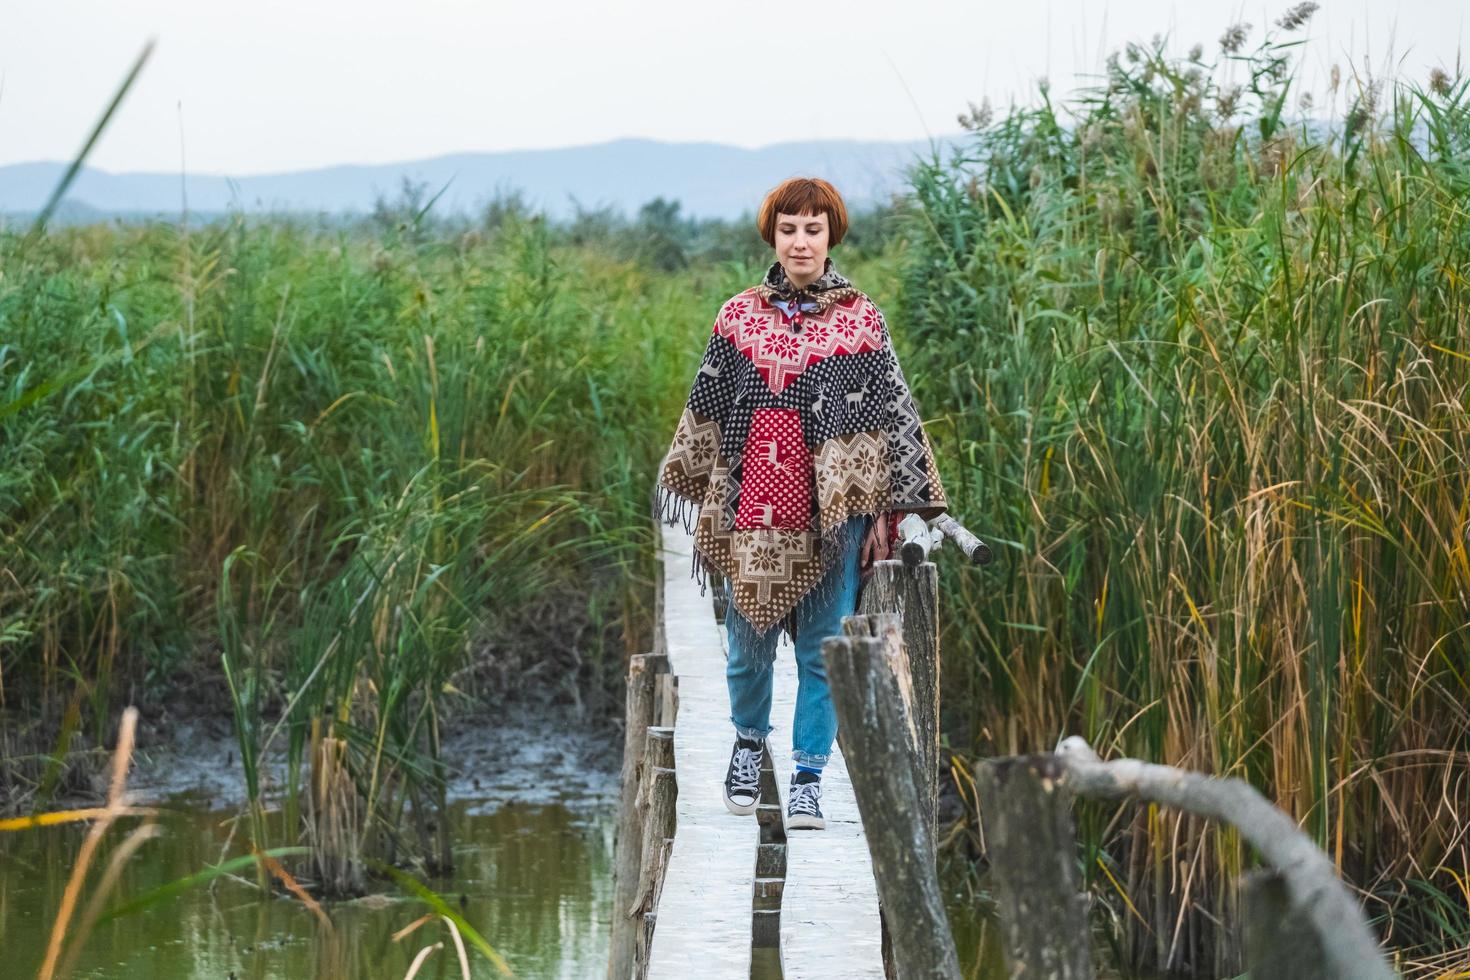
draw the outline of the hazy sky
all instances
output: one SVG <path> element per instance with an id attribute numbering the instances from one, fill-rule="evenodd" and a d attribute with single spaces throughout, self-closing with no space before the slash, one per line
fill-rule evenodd
<path id="1" fill-rule="evenodd" d="M 107 170 L 178 170 L 182 139 L 189 171 L 243 175 L 347 162 L 383 163 L 457 152 L 576 145 L 626 136 L 758 146 L 788 140 L 826 138 L 906 139 L 956 131 L 955 115 L 987 95 L 997 105 L 1034 99 L 1036 78 L 1049 76 L 1058 94 L 1074 86 L 1074 73 L 1097 73 L 1109 49 L 1163 32 L 1179 52 L 1200 41 L 1213 53 L 1227 24 L 1252 22 L 1252 44 L 1291 4 L 1172 2 L 1165 0 L 1013 0 L 981 3 L 881 0 L 821 4 L 668 0 L 617 4 L 556 0 L 416 0 L 0 0 L 0 163 L 70 158 L 147 38 L 158 39 L 153 58 L 90 161 Z M 1466 33 L 1465 0 L 1413 0 L 1341 3 L 1326 0 L 1305 30 L 1304 83 L 1320 91 L 1330 65 L 1424 79 L 1434 65 L 1453 71 Z"/>

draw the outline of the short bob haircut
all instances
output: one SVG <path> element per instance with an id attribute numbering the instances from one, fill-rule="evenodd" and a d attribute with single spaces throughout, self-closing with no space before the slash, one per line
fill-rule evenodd
<path id="1" fill-rule="evenodd" d="M 768 245 L 774 247 L 775 226 L 778 214 L 803 215 L 817 215 L 825 213 L 828 217 L 829 247 L 839 244 L 847 232 L 849 225 L 847 210 L 841 196 L 832 184 L 819 178 L 804 178 L 798 177 L 785 180 L 766 195 L 758 213 L 757 222 L 760 235 Z"/>

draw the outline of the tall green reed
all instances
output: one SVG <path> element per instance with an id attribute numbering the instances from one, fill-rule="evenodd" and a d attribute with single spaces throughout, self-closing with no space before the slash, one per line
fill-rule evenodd
<path id="1" fill-rule="evenodd" d="M 1362 890 L 1388 941 L 1414 951 L 1451 948 L 1469 941 L 1465 788 L 1470 782 L 1470 651 L 1466 634 L 1470 349 L 1470 238 L 1462 150 L 1470 136 L 1466 83 L 1439 77 L 1431 87 L 1362 85 L 1332 128 L 1290 121 L 1301 112 L 1291 38 L 1277 31 L 1250 53 L 1233 31 L 1216 61 L 1168 56 L 1162 44 L 1132 46 L 1110 61 L 1106 81 L 1071 100 L 974 120 L 974 138 L 960 156 L 917 168 L 902 308 L 922 404 L 941 416 L 933 427 L 953 495 L 969 520 L 1001 541 L 998 576 L 949 578 L 950 703 L 974 753 L 1047 749 L 1066 732 L 1084 733 L 1106 755 L 1129 755 L 1252 780 L 1301 821 Z M 1084 810 L 1092 870 L 1129 960 L 1211 976 L 1236 964 L 1228 885 L 1251 860 L 1231 833 L 1154 809 Z"/>
<path id="2" fill-rule="evenodd" d="M 546 684 L 597 711 L 610 701 L 624 655 L 649 643 L 653 549 L 647 513 L 648 487 L 708 319 L 736 270 L 721 268 L 668 277 L 555 242 L 544 221 L 508 221 L 492 235 L 365 236 L 284 219 L 236 221 L 197 229 L 96 227 L 52 232 L 20 250 L 17 238 L 0 234 L 3 414 L 0 418 L 0 529 L 8 554 L 0 584 L 5 692 L 23 716 L 55 726 L 64 717 L 101 725 L 109 702 L 105 680 L 116 664 L 128 683 L 158 687 L 218 652 L 253 807 L 255 844 L 270 844 L 260 809 L 278 793 L 314 834 L 322 816 L 311 789 L 351 783 L 358 854 L 448 864 L 448 843 L 429 831 L 444 800 L 444 715 L 470 695 L 496 700 L 506 684 Z M 272 785 L 266 758 L 286 750 L 286 785 Z M 343 765 L 331 775 L 312 770 L 330 757 Z"/>

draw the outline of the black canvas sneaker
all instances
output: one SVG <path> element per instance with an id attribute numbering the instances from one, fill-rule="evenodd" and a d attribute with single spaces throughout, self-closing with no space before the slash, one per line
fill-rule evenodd
<path id="1" fill-rule="evenodd" d="M 798 771 L 793 774 L 789 789 L 786 816 L 786 826 L 788 830 L 799 829 L 808 829 L 819 830 L 825 829 L 825 823 L 819 804 L 821 793 L 820 776 L 810 772 Z"/>
<path id="2" fill-rule="evenodd" d="M 763 745 L 761 741 L 736 738 L 723 787 L 723 800 L 731 813 L 742 816 L 753 814 L 758 807 L 760 773 L 763 755 Z"/>

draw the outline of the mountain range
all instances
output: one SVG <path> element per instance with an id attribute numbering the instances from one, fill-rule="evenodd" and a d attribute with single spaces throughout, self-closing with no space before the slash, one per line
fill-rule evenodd
<path id="1" fill-rule="evenodd" d="M 937 152 L 946 156 L 966 138 L 956 133 L 922 141 L 894 142 L 841 140 L 788 142 L 752 149 L 717 143 L 662 141 L 630 138 L 566 148 L 455 154 L 393 164 L 340 166 L 251 176 L 185 173 L 111 173 L 87 166 L 73 182 L 58 217 L 87 221 L 117 215 L 178 215 L 185 191 L 191 213 L 235 212 L 359 213 L 370 211 L 378 197 L 397 198 L 404 181 L 426 184 L 429 195 L 444 190 L 434 209 L 440 213 L 474 211 L 496 196 L 517 191 L 528 205 L 555 218 L 607 206 L 628 214 L 655 197 L 678 201 L 684 215 L 729 219 L 755 210 L 764 192 L 789 175 L 821 176 L 833 182 L 852 205 L 881 200 L 904 187 L 904 168 Z M 68 167 L 59 161 L 0 165 L 0 213 L 23 215 L 40 210 Z"/>

